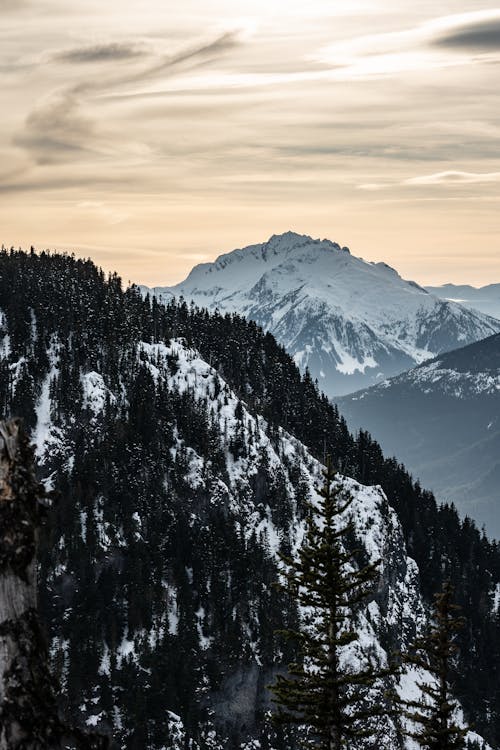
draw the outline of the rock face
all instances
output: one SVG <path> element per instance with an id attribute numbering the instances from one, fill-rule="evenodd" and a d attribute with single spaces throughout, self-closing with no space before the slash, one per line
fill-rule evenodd
<path id="1" fill-rule="evenodd" d="M 412 282 L 404 281 L 395 270 L 384 263 L 370 263 L 351 255 L 348 249 L 328 240 L 315 240 L 310 237 L 290 232 L 271 237 L 268 242 L 243 248 L 221 256 L 215 262 L 196 265 L 185 281 L 174 287 L 157 287 L 151 292 L 161 298 L 180 297 L 212 310 L 235 312 L 255 321 L 282 343 L 302 370 L 307 367 L 328 395 L 342 395 L 373 384 L 410 368 L 439 353 L 483 338 L 500 330 L 500 322 L 480 313 L 438 298 Z"/>
<path id="2" fill-rule="evenodd" d="M 339 399 L 339 405 L 352 429 L 362 428 L 371 431 L 387 453 L 397 455 L 426 487 L 431 487 L 442 501 L 455 502 L 459 509 L 485 527 L 491 536 L 500 538 L 500 336 L 495 335 L 482 341 L 448 353 L 372 388 Z"/>
<path id="3" fill-rule="evenodd" d="M 60 718 L 53 679 L 49 670 L 48 654 L 37 611 L 37 585 L 35 569 L 36 563 L 37 542 L 45 492 L 36 479 L 32 451 L 18 419 L 0 423 L 0 750 L 37 750 L 42 747 L 46 750 L 105 750 L 109 745 L 107 738 L 88 735 L 65 724 Z"/>
<path id="4" fill-rule="evenodd" d="M 63 710 L 82 726 L 114 734 L 117 745 L 127 750 L 180 750 L 186 748 L 296 750 L 296 737 L 276 734 L 269 721 L 267 683 L 295 656 L 275 632 L 301 617 L 293 602 L 272 588 L 278 576 L 278 552 L 293 553 L 301 538 L 308 501 L 315 503 L 324 451 L 349 469 L 339 481 L 355 496 L 349 512 L 355 533 L 346 543 L 360 549 L 360 562 L 382 558 L 379 582 L 358 613 L 359 641 L 345 653 L 345 661 L 372 659 L 384 664 L 394 649 L 404 648 L 427 621 L 427 601 L 444 569 L 457 574 L 470 622 L 467 645 L 456 682 L 458 696 L 468 716 L 480 723 L 493 747 L 500 728 L 495 704 L 497 624 L 494 596 L 499 579 L 495 549 L 468 528 L 467 537 L 452 514 L 445 518 L 455 537 L 443 539 L 441 517 L 431 497 L 414 488 L 405 474 L 383 462 L 376 444 L 365 449 L 349 435 L 334 408 L 296 368 L 274 339 L 240 317 L 210 316 L 176 304 L 161 309 L 132 289 L 123 291 L 116 276 L 106 279 L 92 264 L 65 257 L 0 253 L 0 306 L 4 313 L 0 335 L 0 400 L 8 411 L 21 410 L 34 439 L 43 482 L 61 493 L 41 550 L 41 607 L 48 626 L 51 662 L 63 688 Z M 395 720 L 387 715 L 377 740 L 381 750 L 402 750 L 405 746 Z M 408 672 L 394 688 L 409 695 L 421 675 Z M 389 684 L 377 684 L 367 700 L 380 702 Z M 362 476 L 383 478 L 392 504 L 376 480 L 362 482 Z"/>

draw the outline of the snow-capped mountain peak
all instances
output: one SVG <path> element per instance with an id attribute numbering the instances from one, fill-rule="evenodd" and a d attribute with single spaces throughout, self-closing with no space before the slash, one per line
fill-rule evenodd
<path id="1" fill-rule="evenodd" d="M 327 393 L 334 395 L 350 392 L 403 371 L 443 351 L 481 339 L 500 330 L 500 322 L 451 302 L 438 299 L 415 283 L 402 279 L 395 269 L 383 262 L 369 262 L 351 254 L 348 248 L 327 239 L 316 239 L 290 231 L 280 235 L 274 235 L 266 242 L 238 249 L 220 256 L 213 262 L 195 266 L 185 281 L 173 287 L 155 288 L 155 293 L 163 297 L 180 296 L 200 306 L 244 315 L 275 335 L 302 368 L 308 368 Z"/>

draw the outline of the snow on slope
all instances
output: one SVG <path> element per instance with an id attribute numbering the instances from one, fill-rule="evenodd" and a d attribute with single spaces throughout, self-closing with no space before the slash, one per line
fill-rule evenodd
<path id="1" fill-rule="evenodd" d="M 465 399 L 485 394 L 492 395 L 500 392 L 500 371 L 479 373 L 469 372 L 459 372 L 445 367 L 443 362 L 434 360 L 410 371 L 399 377 L 393 379 L 394 383 L 399 382 L 414 386 L 424 393 L 440 393 L 459 399 Z M 378 387 L 383 388 L 389 387 L 390 383 L 387 379 Z"/>
<path id="2" fill-rule="evenodd" d="M 480 396 L 498 396 L 500 392 L 500 336 L 494 335 L 468 346 L 444 354 L 430 361 L 424 363 L 398 376 L 386 380 L 370 389 L 351 396 L 353 401 L 372 396 L 382 391 L 402 387 L 428 394 L 449 396 L 462 400 L 470 400 Z"/>
<path id="3" fill-rule="evenodd" d="M 370 263 L 351 255 L 348 249 L 328 240 L 315 240 L 310 237 L 288 232 L 271 238 L 267 242 L 243 248 L 221 256 L 215 262 L 196 265 L 185 281 L 173 287 L 157 287 L 152 292 L 166 300 L 170 296 L 181 297 L 212 310 L 236 312 L 254 320 L 266 330 L 270 330 L 292 355 L 301 369 L 308 367 L 329 395 L 351 392 L 403 371 L 441 352 L 485 337 L 500 330 L 500 322 L 456 304 L 438 299 L 413 282 L 404 281 L 395 270 L 384 263 Z"/>
<path id="4" fill-rule="evenodd" d="M 282 429 L 271 439 L 264 417 L 250 414 L 243 404 L 243 416 L 237 417 L 238 399 L 214 369 L 180 341 L 172 340 L 169 345 L 141 343 L 137 357 L 149 368 L 154 378 L 174 389 L 189 392 L 198 400 L 207 402 L 220 427 L 220 439 L 225 449 L 227 479 L 208 487 L 213 505 L 219 503 L 232 510 L 247 538 L 254 534 L 265 542 L 273 555 L 277 555 L 284 534 L 274 525 L 270 508 L 257 507 L 252 499 L 251 480 L 258 470 L 259 461 L 265 456 L 271 471 L 284 474 L 288 496 L 294 498 L 296 492 L 287 472 L 287 466 L 299 470 L 313 504 L 318 501 L 317 488 L 322 476 L 322 466 L 308 452 L 306 447 Z M 386 645 L 388 632 L 402 650 L 425 625 L 427 616 L 419 591 L 419 575 L 416 563 L 407 556 L 402 531 L 395 512 L 391 509 L 381 487 L 364 487 L 350 478 L 339 478 L 346 489 L 354 495 L 354 501 L 347 512 L 354 525 L 355 535 L 364 544 L 369 561 L 382 560 L 378 590 L 361 614 L 358 625 L 360 640 L 350 646 L 344 657 L 347 663 L 365 662 L 367 655 L 386 665 L 390 657 Z M 179 635 L 176 590 L 167 590 L 165 597 L 165 611 L 162 621 L 154 623 L 150 632 L 126 633 L 114 656 L 120 666 L 125 659 L 137 659 L 144 639 L 154 645 L 167 627 L 170 634 Z M 42 464 L 58 448 L 63 454 L 67 452 L 62 433 L 51 424 L 50 398 L 43 392 L 38 409 L 40 423 L 34 431 L 41 441 L 38 447 Z M 120 394 L 111 394 L 99 373 L 89 372 L 81 376 L 85 404 L 89 404 L 96 419 L 106 397 L 119 400 Z M 206 485 L 206 475 L 201 457 L 190 447 L 179 443 L 174 450 L 185 449 L 189 458 L 186 479 L 194 491 Z M 394 687 L 406 697 L 418 694 L 417 681 L 427 680 L 431 677 L 420 670 L 410 669 Z M 171 750 L 180 750 L 184 745 L 186 734 L 181 719 L 165 707 L 171 719 Z M 401 748 L 393 720 L 388 716 L 378 745 L 383 750 Z M 82 719 L 87 725 L 99 727 L 103 714 L 98 703 L 82 700 Z M 243 423 L 247 454 L 235 461 L 227 446 Z M 98 526 L 102 518 L 96 505 L 99 544 L 103 550 L 109 550 L 111 536 L 120 541 L 120 531 Z M 297 547 L 304 533 L 304 522 L 295 517 L 291 522 L 292 548 Z M 199 629 L 200 649 L 210 648 L 212 634 L 202 628 L 204 613 L 199 611 Z M 54 642 L 51 649 L 53 657 L 67 658 L 65 643 Z M 212 750 L 223 750 L 209 729 L 205 742 Z M 101 666 L 103 675 L 109 672 L 110 654 L 106 645 Z M 250 644 L 256 665 L 261 665 L 258 639 Z M 374 686 L 373 700 L 382 700 L 386 684 Z M 240 746 L 246 750 L 260 747 L 257 739 Z M 141 528 L 141 517 L 134 513 L 138 534 Z M 176 367 L 170 368 L 167 361 L 175 357 Z M 122 719 L 116 709 L 117 728 Z M 414 747 L 409 740 L 404 748 L 410 750 Z M 57 356 L 51 364 L 57 370 Z M 55 575 L 64 575 L 62 568 Z M 485 743 L 484 750 L 491 750 Z"/>

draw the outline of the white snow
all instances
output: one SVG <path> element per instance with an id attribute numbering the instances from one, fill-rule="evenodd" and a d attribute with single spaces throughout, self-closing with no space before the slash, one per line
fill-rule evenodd
<path id="1" fill-rule="evenodd" d="M 412 369 L 402 375 L 397 376 L 377 385 L 373 390 L 386 389 L 401 383 L 410 384 L 424 393 L 435 393 L 440 392 L 445 395 L 457 399 L 471 398 L 480 395 L 493 395 L 500 392 L 500 370 L 489 370 L 474 372 L 456 370 L 446 366 L 446 360 L 442 361 L 438 359 L 434 361 Z M 490 422 L 485 429 L 490 429 L 495 422 Z M 358 398 L 364 398 L 363 392 Z"/>
<path id="2" fill-rule="evenodd" d="M 342 373 L 348 375 L 352 375 L 357 371 L 363 373 L 365 372 L 366 368 L 373 368 L 377 367 L 377 363 L 372 356 L 364 357 L 361 362 L 356 358 L 352 357 L 347 351 L 343 351 L 339 354 L 341 362 L 337 366 L 337 370 Z"/>
<path id="3" fill-rule="evenodd" d="M 89 716 L 86 720 L 86 725 L 92 727 L 96 727 L 103 716 L 103 711 L 98 714 Z"/>
<path id="4" fill-rule="evenodd" d="M 113 403 L 115 397 L 106 386 L 102 375 L 94 371 L 90 371 L 81 376 L 81 380 L 84 394 L 83 403 L 85 408 L 89 408 L 96 416 L 103 411 L 106 401 L 107 395 Z"/>
<path id="5" fill-rule="evenodd" d="M 36 426 L 31 438 L 35 446 L 35 453 L 39 463 L 43 465 L 46 455 L 49 451 L 56 451 L 63 444 L 63 431 L 53 423 L 51 411 L 52 403 L 50 397 L 50 389 L 51 383 L 58 375 L 59 351 L 59 343 L 53 338 L 47 353 L 50 364 L 50 368 L 42 384 L 41 393 L 36 406 Z"/>
<path id="6" fill-rule="evenodd" d="M 104 649 L 100 665 L 98 672 L 99 674 L 104 675 L 110 676 L 110 652 L 108 647 L 106 643 L 104 643 Z"/>
<path id="7" fill-rule="evenodd" d="M 493 610 L 497 612 L 499 611 L 500 607 L 500 583 L 497 583 L 495 588 L 493 600 Z"/>

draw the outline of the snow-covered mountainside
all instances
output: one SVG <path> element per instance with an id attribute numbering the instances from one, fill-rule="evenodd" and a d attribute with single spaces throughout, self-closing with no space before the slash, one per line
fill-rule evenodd
<path id="1" fill-rule="evenodd" d="M 418 478 L 444 500 L 452 501 L 481 525 L 485 523 L 489 535 L 500 537 L 500 337 L 495 335 L 474 344 L 445 354 L 420 366 L 371 388 L 339 399 L 339 404 L 351 427 L 369 429 L 385 451 L 399 457 Z"/>
<path id="2" fill-rule="evenodd" d="M 395 270 L 384 263 L 370 263 L 351 255 L 348 249 L 328 240 L 315 240 L 310 237 L 290 232 L 270 238 L 268 242 L 243 248 L 221 256 L 215 262 L 196 265 L 185 281 L 174 287 L 157 287 L 152 292 L 163 298 L 174 295 L 212 310 L 235 312 L 255 321 L 282 343 L 302 370 L 307 367 L 328 395 L 345 394 L 405 370 L 439 353 L 480 339 L 500 330 L 500 322 L 450 302 L 440 300 L 412 282 L 404 281 Z"/>
<path id="3" fill-rule="evenodd" d="M 174 462 L 183 454 L 179 478 L 185 487 L 191 527 L 199 534 L 206 528 L 210 542 L 208 503 L 211 513 L 222 513 L 227 533 L 239 535 L 242 555 L 262 554 L 269 566 L 278 566 L 277 552 L 296 548 L 304 534 L 303 503 L 306 499 L 316 504 L 323 469 L 300 442 L 280 428 L 271 438 L 266 420 L 248 410 L 215 371 L 181 341 L 172 341 L 169 345 L 140 342 L 136 364 L 168 401 L 186 397 L 212 418 L 214 447 L 222 463 L 216 468 L 199 453 L 179 430 L 174 430 L 170 454 Z M 192 560 L 193 550 L 187 550 L 187 584 L 194 586 L 194 614 L 191 646 L 198 660 L 196 697 L 213 708 L 198 728 L 198 746 L 215 750 L 232 747 L 230 736 L 239 736 L 238 747 L 250 750 L 265 742 L 278 743 L 270 724 L 255 721 L 259 712 L 272 708 L 264 686 L 282 666 L 278 649 L 269 654 L 270 643 L 263 633 L 262 597 L 269 597 L 268 585 L 256 580 L 257 590 L 225 614 L 234 625 L 241 616 L 238 661 L 230 660 L 214 686 L 212 661 L 221 637 L 215 589 L 231 587 L 231 580 L 215 580 L 215 571 L 202 560 Z M 362 544 L 368 562 L 382 561 L 378 586 L 358 617 L 359 640 L 346 649 L 345 662 L 365 663 L 374 658 L 386 667 L 394 650 L 406 650 L 416 634 L 421 634 L 427 622 L 426 608 L 420 595 L 418 566 L 407 555 L 401 527 L 381 488 L 364 486 L 346 477 L 339 480 L 355 500 L 347 512 L 356 539 Z M 186 631 L 185 594 L 175 569 L 177 561 L 166 559 L 159 600 L 153 603 L 151 622 L 138 628 L 127 624 L 117 639 L 104 634 L 96 645 L 97 669 L 80 698 L 79 712 L 83 724 L 105 730 L 110 726 L 122 742 L 133 729 L 125 707 L 116 696 L 110 712 L 109 696 L 117 693 L 125 672 L 151 672 L 150 661 L 167 637 L 170 649 L 182 649 Z M 151 513 L 148 507 L 134 509 L 126 529 L 98 496 L 91 505 L 78 505 L 79 517 L 73 530 L 84 544 L 92 544 L 95 560 L 123 562 L 131 545 L 147 544 Z M 58 456 L 74 471 L 75 445 L 54 417 L 58 398 L 50 395 L 50 383 L 58 380 L 61 365 L 58 343 L 53 340 L 49 354 L 52 365 L 36 405 L 37 422 L 33 433 L 41 466 L 46 469 L 47 479 L 53 483 Z M 123 392 L 112 391 L 98 371 L 81 373 L 83 402 L 90 414 L 90 423 L 98 433 L 108 404 L 127 409 Z M 57 568 L 49 574 L 48 583 L 53 590 L 65 590 L 78 575 L 75 566 L 82 562 L 70 557 L 68 545 L 75 542 L 61 534 L 53 541 L 59 551 Z M 163 740 L 143 746 L 183 750 L 189 735 L 178 705 L 164 702 L 166 721 Z M 66 690 L 70 690 L 71 669 L 63 667 L 68 659 L 74 621 L 70 606 L 51 644 L 52 662 L 62 665 L 61 674 Z M 418 696 L 417 682 L 432 679 L 426 672 L 407 668 L 400 680 L 383 681 L 375 685 L 367 699 L 379 703 L 390 686 L 406 698 Z M 378 729 L 378 747 L 387 750 L 410 747 L 399 739 L 400 724 L 388 715 L 383 720 L 383 731 Z M 470 740 L 482 739 L 471 732 Z"/>
<path id="4" fill-rule="evenodd" d="M 441 286 L 427 286 L 426 290 L 438 297 L 445 300 L 457 302 L 470 309 L 473 309 L 500 320 L 500 283 L 492 284 L 477 288 L 470 285 L 457 285 L 449 283 Z"/>
<path id="5" fill-rule="evenodd" d="M 160 305 L 86 262 L 68 256 L 0 251 L 0 399 L 4 413 L 22 415 L 36 443 L 42 479 L 59 494 L 50 515 L 40 557 L 40 608 L 48 629 L 53 667 L 62 684 L 62 709 L 77 722 L 113 733 L 122 750 L 255 750 L 297 750 L 296 738 L 275 731 L 269 721 L 269 682 L 296 655 L 275 630 L 295 626 L 300 615 L 294 601 L 272 586 L 278 577 L 277 551 L 292 554 L 301 537 L 308 499 L 314 503 L 323 457 L 327 452 L 343 470 L 342 484 L 355 495 L 351 511 L 355 531 L 345 542 L 360 550 L 359 563 L 381 556 L 383 563 L 377 586 L 358 613 L 359 647 L 345 658 L 376 659 L 383 664 L 393 650 L 404 647 L 426 622 L 432 595 L 450 577 L 469 627 L 462 632 L 452 684 L 466 716 L 494 750 L 500 749 L 500 696 L 498 692 L 500 551 L 471 524 L 461 524 L 455 512 L 437 507 L 431 495 L 414 484 L 402 467 L 382 456 L 379 446 L 364 435 L 351 436 L 335 408 L 297 368 L 283 349 L 252 322 L 237 316 L 210 315 L 185 304 Z M 380 748 L 402 750 L 403 743 L 389 715 L 377 735 Z M 415 675 L 409 671 L 396 688 L 408 694 L 415 688 Z M 381 702 L 386 685 L 377 684 L 367 700 Z"/>

